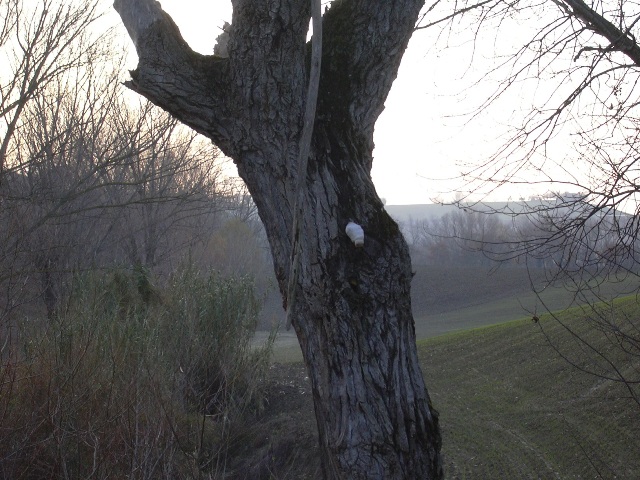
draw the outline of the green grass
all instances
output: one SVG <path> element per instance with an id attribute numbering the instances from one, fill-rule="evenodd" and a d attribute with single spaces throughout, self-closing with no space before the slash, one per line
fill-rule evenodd
<path id="1" fill-rule="evenodd" d="M 434 405 L 440 414 L 446 479 L 583 479 L 592 478 L 637 480 L 640 476 L 640 406 L 629 398 L 629 392 L 621 385 L 583 372 L 560 357 L 556 348 L 583 369 L 597 369 L 602 367 L 562 324 L 577 332 L 610 357 L 626 365 L 626 371 L 640 372 L 640 364 L 606 341 L 600 331 L 594 330 L 587 310 L 577 306 L 557 314 L 557 320 L 550 315 L 541 315 L 537 324 L 530 317 L 478 328 L 451 332 L 418 341 L 418 351 L 426 383 Z M 298 405 L 286 408 L 288 417 L 297 419 L 286 433 L 289 438 L 307 439 L 296 453 L 302 459 L 289 465 L 296 478 L 313 478 L 319 467 L 315 452 L 308 446 L 314 444 L 315 428 L 310 395 L 296 397 Z M 276 349 L 276 357 L 289 363 L 277 364 L 279 375 L 289 379 L 295 375 L 302 382 L 303 368 L 291 344 Z M 640 319 L 640 304 L 635 296 L 615 301 L 608 313 L 619 319 Z M 286 400 L 293 403 L 294 397 L 287 393 Z"/>
<path id="2" fill-rule="evenodd" d="M 562 359 L 550 345 L 542 330 L 557 344 L 563 353 L 568 354 L 584 367 L 589 366 L 589 361 L 572 337 L 553 319 L 546 315 L 537 325 L 530 320 L 521 320 L 500 325 L 444 335 L 419 342 L 419 349 L 426 381 L 434 403 L 440 414 L 447 478 L 476 479 L 493 478 L 505 479 L 518 478 L 640 478 L 639 405 L 628 399 L 628 393 L 623 386 L 581 372 Z M 589 335 L 581 310 L 572 309 L 559 316 L 561 320 Z M 639 314 L 638 304 L 627 302 L 620 305 Z M 597 342 L 599 338 L 593 334 L 591 340 Z"/>
<path id="3" fill-rule="evenodd" d="M 416 338 L 422 339 L 460 330 L 466 330 L 510 321 L 517 318 L 542 314 L 548 311 L 564 310 L 586 301 L 593 302 L 599 299 L 612 299 L 636 290 L 640 286 L 636 277 L 630 277 L 618 282 L 607 282 L 591 293 L 585 289 L 576 299 L 576 294 L 562 286 L 546 287 L 540 294 L 536 294 L 531 288 L 525 271 L 521 269 L 507 269 L 491 275 L 479 268 L 468 268 L 448 273 L 449 277 L 438 282 L 438 275 L 443 275 L 442 271 L 422 272 L 421 284 L 414 281 L 412 285 L 413 308 L 416 327 Z M 431 273 L 437 277 L 431 278 Z M 440 297 L 443 301 L 437 302 Z"/>
<path id="4" fill-rule="evenodd" d="M 629 392 L 622 386 L 582 372 L 560 357 L 552 344 L 582 368 L 596 368 L 600 366 L 561 324 L 549 315 L 542 315 L 538 324 L 527 318 L 479 328 L 452 332 L 418 341 L 418 347 L 422 368 L 433 403 L 440 414 L 446 479 L 625 479 L 634 480 L 640 477 L 640 406 L 629 398 Z M 310 396 L 298 396 L 299 406 L 286 410 L 296 421 L 284 434 L 290 438 L 306 438 L 305 447 L 297 453 L 302 460 L 292 462 L 291 471 L 296 473 L 292 478 L 313 478 L 319 464 L 309 446 L 314 442 L 315 429 Z M 602 334 L 594 330 L 586 312 L 579 307 L 557 314 L 558 319 L 615 359 L 626 361 L 619 351 L 603 340 Z M 613 313 L 620 318 L 640 318 L 640 304 L 632 297 L 616 301 Z M 299 362 L 276 366 L 280 372 L 297 371 L 298 381 L 303 382 L 303 367 Z M 291 344 L 277 350 L 275 355 L 290 361 L 295 360 Z M 293 401 L 292 395 L 286 395 L 287 401 Z M 629 367 L 639 369 L 637 362 Z"/>

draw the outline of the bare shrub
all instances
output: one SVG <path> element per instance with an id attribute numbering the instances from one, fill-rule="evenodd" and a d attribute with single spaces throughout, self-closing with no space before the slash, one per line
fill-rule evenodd
<path id="1" fill-rule="evenodd" d="M 166 290 L 156 287 L 143 269 L 121 270 L 75 278 L 71 298 L 50 324 L 29 319 L 23 324 L 14 355 L 7 355 L 0 368 L 0 478 L 210 478 L 223 471 L 234 434 L 241 434 L 249 412 L 260 405 L 260 379 L 267 366 L 269 347 L 252 348 L 250 344 L 258 309 L 248 279 L 222 278 L 187 267 L 172 277 Z"/>

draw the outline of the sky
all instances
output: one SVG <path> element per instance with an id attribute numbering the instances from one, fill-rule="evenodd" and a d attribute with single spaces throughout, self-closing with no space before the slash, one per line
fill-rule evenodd
<path id="1" fill-rule="evenodd" d="M 372 177 L 379 195 L 388 204 L 412 204 L 431 203 L 435 200 L 449 201 L 454 198 L 454 191 L 460 182 L 455 179 L 460 170 L 456 165 L 461 161 L 467 161 L 482 154 L 490 154 L 496 147 L 495 134 L 500 128 L 499 119 L 487 115 L 467 125 L 465 114 L 484 97 L 483 87 L 476 87 L 472 98 L 467 88 L 469 82 L 461 80 L 478 72 L 470 72 L 469 62 L 474 51 L 470 41 L 446 38 L 447 50 L 436 47 L 436 29 L 416 31 L 403 58 L 400 70 L 376 125 L 374 136 L 375 147 Z M 184 38 L 195 51 L 210 54 L 224 22 L 231 21 L 231 2 L 226 0 L 162 0 L 162 6 L 172 17 L 180 29 Z M 520 186 L 516 189 L 505 189 L 493 195 L 495 201 L 541 193 Z M 439 46 L 444 44 L 440 36 Z"/>

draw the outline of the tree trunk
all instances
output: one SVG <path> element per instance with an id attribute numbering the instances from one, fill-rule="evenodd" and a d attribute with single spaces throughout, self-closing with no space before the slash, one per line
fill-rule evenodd
<path id="1" fill-rule="evenodd" d="M 431 406 L 418 363 L 410 298 L 411 267 L 408 249 L 397 225 L 386 213 L 371 181 L 373 127 L 395 77 L 422 3 L 416 0 L 378 1 L 335 0 L 325 13 L 322 69 L 300 231 L 301 257 L 293 319 L 311 381 L 322 452 L 322 463 L 326 479 L 433 479 L 442 477 L 437 413 Z M 306 37 L 310 13 L 308 0 L 235 0 L 227 58 L 200 55 L 191 51 L 170 19 L 153 0 L 117 0 L 115 5 L 136 46 L 140 62 L 128 85 L 215 142 L 235 162 L 254 199 L 266 229 L 285 306 L 292 242 L 292 227 L 299 141 L 303 122 L 309 55 Z M 364 248 L 356 248 L 344 232 L 349 220 L 360 224 L 365 230 Z"/>

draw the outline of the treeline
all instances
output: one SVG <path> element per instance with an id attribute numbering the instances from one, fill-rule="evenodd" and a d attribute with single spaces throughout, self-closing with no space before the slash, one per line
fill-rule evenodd
<path id="1" fill-rule="evenodd" d="M 496 216 L 490 216 L 477 212 L 460 210 L 443 214 L 441 217 L 416 221 L 401 222 L 401 227 L 410 246 L 413 263 L 431 265 L 446 265 L 471 266 L 489 265 L 496 263 L 494 259 L 486 253 L 489 245 L 495 250 L 507 240 L 510 234 L 508 224 L 502 221 Z"/>
<path id="2" fill-rule="evenodd" d="M 456 210 L 445 214 L 438 218 L 400 222 L 411 249 L 414 263 L 436 265 L 495 266 L 497 262 L 526 267 L 545 268 L 552 275 L 570 276 L 586 270 L 592 275 L 602 275 L 623 271 L 633 271 L 635 267 L 634 254 L 637 242 L 633 233 L 637 228 L 637 219 L 623 212 L 612 210 L 594 214 L 590 213 L 593 207 L 585 200 L 576 200 L 576 194 L 557 194 L 543 199 L 506 205 L 499 208 L 482 205 L 461 206 Z"/>

